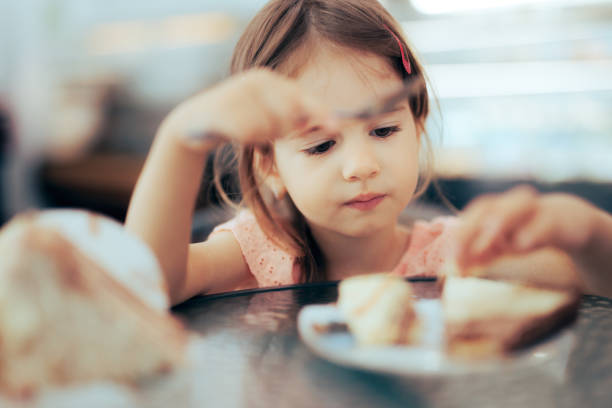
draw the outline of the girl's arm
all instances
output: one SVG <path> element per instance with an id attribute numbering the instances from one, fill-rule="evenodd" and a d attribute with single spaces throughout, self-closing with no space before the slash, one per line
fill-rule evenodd
<path id="1" fill-rule="evenodd" d="M 542 247 L 552 246 L 560 249 L 571 255 L 578 269 L 585 288 L 588 292 L 612 297 L 612 271 L 609 265 L 612 264 L 612 216 L 576 196 L 565 194 L 539 194 L 529 187 L 518 187 L 504 194 L 483 196 L 471 203 L 462 214 L 462 227 L 459 237 L 457 256 L 459 265 L 465 267 L 485 263 L 498 256 L 508 253 L 528 252 Z"/>
<path id="2" fill-rule="evenodd" d="M 198 244 L 190 245 L 192 218 L 197 195 L 200 185 L 207 155 L 213 146 L 211 141 L 197 150 L 192 149 L 180 142 L 182 135 L 174 134 L 168 126 L 162 125 L 153 144 L 135 188 L 129 207 L 126 219 L 126 228 L 136 234 L 148 244 L 156 255 L 164 272 L 172 305 L 180 302 L 200 292 L 204 292 L 208 289 L 230 289 L 233 282 L 238 282 L 246 276 L 248 269 L 241 255 L 239 246 L 231 234 L 223 240 L 212 241 L 206 245 Z M 204 272 L 223 269 L 223 280 L 226 285 L 213 285 L 215 278 Z M 210 253 L 218 254 L 219 258 L 227 261 L 224 268 L 219 269 Z"/>
<path id="3" fill-rule="evenodd" d="M 319 103 L 306 97 L 296 83 L 270 71 L 258 69 L 238 75 L 182 103 L 169 114 L 160 127 L 135 188 L 127 213 L 126 228 L 141 238 L 152 248 L 160 263 L 166 278 L 171 302 L 175 304 L 198 293 L 229 290 L 251 278 L 237 242 L 230 232 L 218 233 L 205 243 L 189 245 L 193 212 L 208 152 L 223 139 L 246 143 L 263 143 L 304 128 L 313 120 L 322 125 L 329 123 L 329 112 Z"/>

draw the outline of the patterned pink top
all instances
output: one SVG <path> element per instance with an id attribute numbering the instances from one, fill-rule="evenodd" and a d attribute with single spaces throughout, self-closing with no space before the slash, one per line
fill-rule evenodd
<path id="1" fill-rule="evenodd" d="M 295 258 L 281 249 L 269 239 L 258 225 L 254 216 L 249 210 L 243 210 L 232 219 L 216 227 L 211 234 L 221 231 L 231 231 L 239 244 L 246 262 L 259 287 L 265 287 L 287 285 L 299 282 L 300 273 L 299 266 L 295 262 Z M 421 277 L 436 276 L 440 268 L 449 255 L 452 248 L 454 231 L 458 221 L 455 217 L 440 217 L 428 222 L 418 221 L 413 225 L 410 241 L 403 257 L 391 273 L 408 277 Z"/>

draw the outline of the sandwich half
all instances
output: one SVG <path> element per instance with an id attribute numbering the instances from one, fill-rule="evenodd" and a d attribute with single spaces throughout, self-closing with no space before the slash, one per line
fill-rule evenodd
<path id="1" fill-rule="evenodd" d="M 420 328 L 414 306 L 413 292 L 410 284 L 400 277 L 387 274 L 372 274 L 352 277 L 342 281 L 339 286 L 338 306 L 345 318 L 348 327 L 359 345 L 411 344 L 418 340 Z"/>
<path id="2" fill-rule="evenodd" d="M 504 354 L 530 344 L 572 321 L 576 317 L 580 299 L 579 292 L 571 290 L 561 290 L 532 286 L 514 282 L 492 280 L 474 277 L 462 277 L 452 276 L 446 278 L 442 295 L 442 303 L 445 322 L 445 337 L 448 350 L 453 356 L 474 357 L 481 357 Z"/>

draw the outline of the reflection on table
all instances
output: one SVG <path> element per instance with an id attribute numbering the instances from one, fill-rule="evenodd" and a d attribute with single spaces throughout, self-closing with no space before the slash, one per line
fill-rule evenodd
<path id="1" fill-rule="evenodd" d="M 173 312 L 186 321 L 187 327 L 203 335 L 206 351 L 206 372 L 202 373 L 198 394 L 207 405 L 215 406 L 366 407 L 380 406 L 393 407 L 419 406 L 472 407 L 501 407 L 534 406 L 542 407 L 609 406 L 612 394 L 612 299 L 584 295 L 578 319 L 572 329 L 576 337 L 576 346 L 570 355 L 565 371 L 551 367 L 536 367 L 461 376 L 405 377 L 377 374 L 338 366 L 317 357 L 309 351 L 299 338 L 296 326 L 297 313 L 305 305 L 335 302 L 338 290 L 334 283 L 322 283 L 267 290 L 257 290 L 195 298 L 175 308 Z M 434 298 L 439 296 L 438 284 L 432 281 L 412 282 L 419 298 Z"/>

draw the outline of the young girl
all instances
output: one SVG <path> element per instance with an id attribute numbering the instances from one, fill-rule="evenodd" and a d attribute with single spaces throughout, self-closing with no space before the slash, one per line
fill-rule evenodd
<path id="1" fill-rule="evenodd" d="M 455 218 L 441 218 L 430 223 L 418 222 L 410 229 L 398 223 L 399 214 L 427 186 L 428 170 L 419 166 L 421 145 L 428 145 L 424 125 L 428 112 L 428 97 L 422 68 L 403 38 L 398 24 L 379 3 L 373 0 L 271 0 L 252 21 L 235 48 L 230 79 L 180 104 L 162 123 L 135 190 L 127 216 L 126 227 L 144 239 L 156 253 L 166 275 L 173 304 L 195 295 L 252 287 L 340 279 L 356 274 L 385 270 L 404 275 L 435 275 L 458 237 L 467 249 L 480 233 L 474 227 L 463 234 L 455 232 L 458 224 Z M 233 220 L 216 228 L 206 242 L 189 244 L 193 210 L 208 152 L 226 140 L 235 143 L 244 208 Z M 367 106 L 408 83 L 420 84 L 416 91 L 392 107 L 389 112 L 363 120 L 344 114 Z M 612 231 L 612 220 L 591 207 L 584 206 L 585 218 L 605 218 L 607 233 L 584 232 L 584 240 L 593 233 L 599 241 Z M 478 256 L 461 258 L 464 264 L 477 260 Z M 483 250 L 491 252 L 501 245 L 489 245 Z M 575 204 L 576 198 L 565 198 Z"/>

